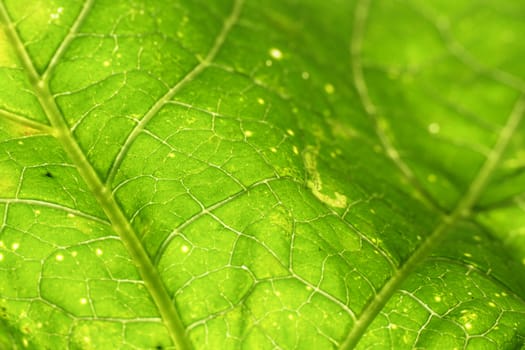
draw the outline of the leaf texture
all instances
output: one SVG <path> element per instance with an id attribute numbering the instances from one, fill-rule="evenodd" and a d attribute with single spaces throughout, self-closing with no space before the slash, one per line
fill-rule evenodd
<path id="1" fill-rule="evenodd" d="M 525 172 L 525 66 L 522 61 L 525 6 L 517 2 L 335 0 L 279 1 L 227 0 L 127 1 L 119 0 L 35 1 L 1 0 L 0 5 L 0 340 L 1 349 L 274 349 L 521 349 L 525 343 Z"/>

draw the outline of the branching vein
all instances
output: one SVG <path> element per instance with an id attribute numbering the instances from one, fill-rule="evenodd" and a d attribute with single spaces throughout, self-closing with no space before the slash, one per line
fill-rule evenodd
<path id="1" fill-rule="evenodd" d="M 54 54 L 50 61 L 50 62 L 42 76 L 42 81 L 47 81 L 52 73 L 54 68 L 63 56 L 79 29 L 79 28 L 84 21 L 86 17 L 89 13 L 94 3 L 94 0 L 86 0 L 80 12 L 75 21 L 71 27 L 68 33 Z"/>
<path id="2" fill-rule="evenodd" d="M 102 224 L 107 225 L 110 223 L 106 220 L 95 216 L 81 211 L 79 210 L 54 203 L 40 200 L 30 199 L 8 198 L 0 198 L 0 203 L 5 204 L 23 204 L 33 206 L 37 206 L 61 210 L 69 214 L 85 218 L 90 220 Z"/>
<path id="3" fill-rule="evenodd" d="M 410 257 L 393 275 L 376 295 L 372 298 L 359 316 L 353 327 L 342 344 L 340 349 L 351 349 L 356 345 L 376 316 L 407 277 L 435 248 L 444 238 L 451 227 L 456 224 L 458 220 L 469 217 L 473 207 L 485 188 L 492 174 L 499 163 L 504 152 L 511 138 L 522 119 L 525 111 L 525 99 L 522 95 L 516 103 L 505 125 L 501 130 L 497 141 L 488 154 L 485 162 L 472 182 L 467 191 L 450 214 L 443 216 L 439 224 L 433 231 L 413 253 Z M 403 161 L 378 123 L 378 114 L 376 106 L 371 101 L 363 74 L 361 56 L 364 28 L 371 0 L 362 0 L 357 3 L 354 27 L 354 31 L 351 44 L 352 64 L 355 85 L 365 110 L 376 124 L 376 131 L 380 140 L 390 157 L 413 186 L 417 188 L 431 204 L 435 201 L 422 189 L 409 168 Z"/>
<path id="4" fill-rule="evenodd" d="M 52 129 L 50 126 L 34 120 L 29 119 L 26 117 L 0 108 L 0 116 L 4 117 L 9 120 L 15 123 L 37 130 L 48 134 L 52 134 Z"/>
<path id="5" fill-rule="evenodd" d="M 413 253 L 410 257 L 394 274 L 364 309 L 343 343 L 340 349 L 351 349 L 356 345 L 370 324 L 410 273 L 426 258 L 445 237 L 448 230 L 460 220 L 471 217 L 471 210 L 485 189 L 494 171 L 499 164 L 504 153 L 510 141 L 522 119 L 525 112 L 525 96 L 521 96 L 515 104 L 511 113 L 505 125 L 501 130 L 497 141 L 488 155 L 486 160 L 473 180 L 468 190 L 457 204 L 451 214 L 443 217 L 440 223 L 433 231 Z"/>
<path id="6" fill-rule="evenodd" d="M 421 185 L 408 165 L 404 162 L 399 153 L 386 133 L 380 122 L 380 116 L 376 106 L 371 99 L 366 82 L 364 77 L 362 61 L 362 50 L 365 25 L 371 0 L 359 0 L 356 6 L 353 31 L 350 46 L 352 69 L 354 84 L 364 109 L 375 125 L 375 130 L 382 146 L 386 152 L 386 154 L 398 168 L 402 174 L 417 191 L 421 200 L 428 206 L 441 212 L 443 211 L 434 200 Z"/>
<path id="7" fill-rule="evenodd" d="M 197 64 L 193 69 L 178 82 L 152 106 L 128 136 L 115 159 L 107 178 L 106 183 L 108 186 L 112 183 L 117 171 L 124 159 L 132 144 L 148 123 L 172 97 L 188 83 L 192 81 L 208 67 L 210 66 L 220 49 L 223 45 L 226 38 L 232 28 L 238 20 L 244 0 L 236 0 L 231 13 L 224 23 L 221 31 L 216 38 L 212 47 L 204 59 Z"/>

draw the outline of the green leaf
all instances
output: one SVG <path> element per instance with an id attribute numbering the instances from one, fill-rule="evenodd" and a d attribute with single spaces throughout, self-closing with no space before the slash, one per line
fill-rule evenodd
<path id="1" fill-rule="evenodd" d="M 525 345 L 525 114 L 524 5 L 517 1 L 329 0 L 207 1 L 1 0 L 0 5 L 0 343 L 1 349 L 231 349 L 328 349 L 520 349 Z"/>

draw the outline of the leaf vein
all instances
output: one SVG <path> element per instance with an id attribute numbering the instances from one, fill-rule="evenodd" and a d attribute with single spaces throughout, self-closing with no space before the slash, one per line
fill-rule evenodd
<path id="1" fill-rule="evenodd" d="M 385 132 L 385 128 L 382 124 L 382 118 L 379 113 L 377 107 L 372 100 L 369 94 L 368 87 L 364 76 L 362 60 L 362 50 L 365 27 L 371 0 L 359 0 L 356 5 L 353 31 L 350 43 L 351 65 L 353 76 L 353 81 L 363 108 L 374 124 L 374 128 L 377 136 L 381 144 L 387 155 L 402 174 L 416 190 L 419 195 L 418 198 L 431 208 L 443 213 L 443 210 L 427 191 L 423 187 L 413 173 L 411 169 L 404 161 L 401 157 L 399 152 L 394 145 L 391 139 Z"/>
<path id="2" fill-rule="evenodd" d="M 437 244 L 441 242 L 449 229 L 460 219 L 469 217 L 472 208 L 484 189 L 517 127 L 521 121 L 525 110 L 525 101 L 522 95 L 516 103 L 505 125 L 501 130 L 497 141 L 488 154 L 485 162 L 473 180 L 469 188 L 450 215 L 443 215 L 440 223 L 400 268 L 396 270 L 392 276 L 375 296 L 368 303 L 341 345 L 341 349 L 351 349 L 357 344 L 373 320 L 401 284 L 419 263 L 424 260 Z M 354 83 L 366 112 L 374 120 L 376 127 L 376 132 L 388 154 L 404 175 L 431 204 L 435 201 L 422 190 L 411 171 L 399 157 L 397 152 L 378 123 L 376 106 L 371 101 L 366 83 L 364 79 L 361 61 L 361 55 L 365 21 L 368 15 L 371 0 L 362 0 L 357 3 L 355 18 L 354 29 L 351 43 L 352 65 L 354 76 Z"/>
<path id="3" fill-rule="evenodd" d="M 185 334 L 184 326 L 160 276 L 133 227 L 112 195 L 110 190 L 106 187 L 80 147 L 74 138 L 49 88 L 48 83 L 39 76 L 27 51 L 18 35 L 3 3 L 0 1 L 0 20 L 5 24 L 7 36 L 13 46 L 27 73 L 36 95 L 54 130 L 54 135 L 61 144 L 65 152 L 76 166 L 79 173 L 111 222 L 114 230 L 120 237 L 123 244 L 129 253 L 146 285 L 148 291 L 154 302 L 175 345 L 180 349 L 190 349 L 191 345 Z"/>
<path id="4" fill-rule="evenodd" d="M 110 225 L 110 222 L 101 218 L 84 212 L 77 209 L 72 208 L 58 204 L 50 202 L 40 200 L 32 199 L 8 198 L 0 198 L 0 203 L 7 204 L 25 204 L 34 206 L 38 206 L 55 209 L 61 210 L 67 213 L 82 217 L 106 225 Z"/>
<path id="5" fill-rule="evenodd" d="M 213 61 L 215 57 L 223 45 L 228 35 L 232 28 L 237 22 L 241 12 L 244 0 L 235 0 L 232 11 L 226 19 L 220 32 L 216 38 L 210 50 L 204 59 L 200 62 L 159 99 L 153 105 L 146 113 L 130 133 L 127 138 L 116 157 L 112 165 L 106 180 L 106 184 L 110 185 L 113 181 L 119 168 L 131 146 L 140 133 L 141 133 L 149 122 L 173 96 L 187 84 L 203 72 Z"/>
<path id="6" fill-rule="evenodd" d="M 94 0 L 86 0 L 83 6 L 74 22 L 63 41 L 61 43 L 53 55 L 47 67 L 42 75 L 42 80 L 47 81 L 52 73 L 55 67 L 67 50 L 67 49 L 74 38 L 80 27 L 89 13 L 94 3 Z"/>
<path id="7" fill-rule="evenodd" d="M 12 122 L 25 126 L 41 131 L 48 134 L 52 134 L 53 130 L 50 126 L 45 124 L 28 118 L 22 115 L 18 114 L 2 109 L 0 109 L 0 116 L 4 117 Z"/>

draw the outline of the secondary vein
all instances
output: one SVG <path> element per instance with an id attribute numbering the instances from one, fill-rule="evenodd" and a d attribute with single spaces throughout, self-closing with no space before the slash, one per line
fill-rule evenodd
<path id="1" fill-rule="evenodd" d="M 354 20 L 354 26 L 350 44 L 351 62 L 353 77 L 353 81 L 363 108 L 374 124 L 376 134 L 387 155 L 408 181 L 416 190 L 419 195 L 419 199 L 423 201 L 427 206 L 442 213 L 445 212 L 443 210 L 428 193 L 419 182 L 408 165 L 404 162 L 399 153 L 386 133 L 380 122 L 380 116 L 376 106 L 370 97 L 364 76 L 361 55 L 362 57 L 362 49 L 365 25 L 371 0 L 359 0 L 356 5 Z"/>
<path id="2" fill-rule="evenodd" d="M 452 35 L 448 21 L 435 18 L 428 9 L 413 1 L 407 2 L 426 19 L 430 23 L 435 27 L 449 52 L 460 62 L 473 69 L 477 72 L 487 77 L 521 92 L 521 93 L 525 93 L 525 82 L 522 78 L 502 69 L 488 66 L 479 61 Z"/>
<path id="3" fill-rule="evenodd" d="M 32 120 L 24 116 L 2 109 L 0 109 L 0 115 L 13 122 L 45 133 L 50 134 L 52 133 L 52 129 L 50 126 L 34 120 Z"/>
<path id="4" fill-rule="evenodd" d="M 56 65 L 60 60 L 63 56 L 69 46 L 71 42 L 74 38 L 80 27 L 89 13 L 94 3 L 94 0 L 86 0 L 79 14 L 70 29 L 68 33 L 64 39 L 55 52 L 42 76 L 42 81 L 47 81 L 52 73 Z"/>
<path id="5" fill-rule="evenodd" d="M 223 45 L 226 38 L 229 33 L 238 20 L 244 0 L 235 0 L 232 11 L 226 19 L 220 32 L 216 38 L 210 50 L 204 59 L 197 64 L 194 68 L 179 81 L 159 99 L 153 105 L 131 132 L 124 143 L 114 161 L 105 183 L 109 185 L 112 183 L 117 171 L 125 157 L 132 144 L 148 123 L 172 97 L 188 83 L 194 79 L 208 67 L 210 66 L 220 49 Z"/>
<path id="6" fill-rule="evenodd" d="M 0 203 L 5 204 L 26 204 L 32 206 L 36 206 L 45 207 L 53 209 L 60 210 L 73 215 L 85 218 L 103 225 L 110 225 L 110 223 L 102 218 L 83 212 L 79 210 L 58 204 L 41 200 L 34 199 L 6 198 L 0 198 Z"/>

